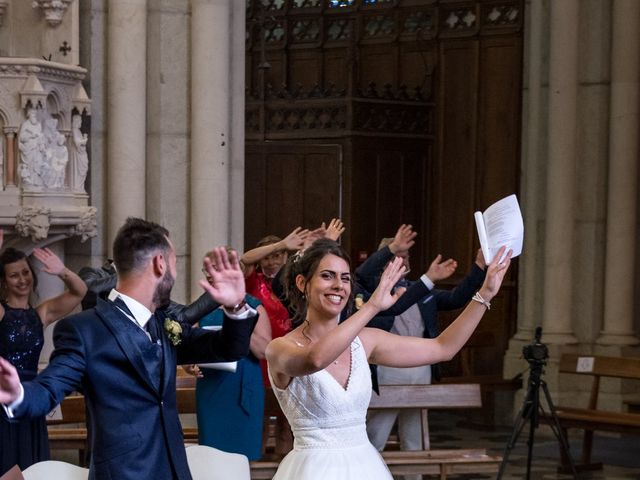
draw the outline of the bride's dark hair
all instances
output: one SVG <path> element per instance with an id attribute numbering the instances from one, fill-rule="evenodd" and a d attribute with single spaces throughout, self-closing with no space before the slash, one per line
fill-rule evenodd
<path id="1" fill-rule="evenodd" d="M 307 308 L 307 302 L 304 293 L 299 290 L 296 284 L 296 277 L 301 274 L 305 279 L 307 284 L 317 269 L 321 259 L 330 253 L 346 261 L 351 272 L 351 261 L 349 256 L 345 250 L 335 241 L 327 239 L 320 239 L 315 241 L 312 245 L 305 250 L 296 253 L 288 259 L 283 275 L 285 292 L 291 308 L 295 312 L 292 321 L 294 327 L 299 325 L 305 320 Z M 353 282 L 351 279 L 351 294 L 347 304 L 351 304 L 353 292 Z"/>

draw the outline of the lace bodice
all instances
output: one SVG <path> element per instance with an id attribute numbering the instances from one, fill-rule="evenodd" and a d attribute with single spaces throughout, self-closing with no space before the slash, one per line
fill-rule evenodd
<path id="1" fill-rule="evenodd" d="M 336 448 L 349 447 L 368 442 L 365 424 L 366 414 L 371 396 L 371 380 L 365 351 L 358 337 L 351 343 L 351 369 L 346 389 L 325 369 L 310 375 L 294 378 L 286 389 L 279 389 L 274 386 L 273 390 L 283 411 L 291 425 L 294 435 L 294 449 L 315 448 Z"/>

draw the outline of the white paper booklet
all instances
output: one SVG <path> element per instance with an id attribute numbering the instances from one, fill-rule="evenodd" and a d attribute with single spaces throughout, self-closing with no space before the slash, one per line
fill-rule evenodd
<path id="1" fill-rule="evenodd" d="M 493 204 L 483 212 L 478 211 L 474 213 L 475 220 L 481 247 L 486 263 L 490 263 L 501 247 L 506 246 L 506 252 L 510 249 L 513 251 L 512 258 L 521 254 L 522 250 L 524 231 L 524 226 L 521 212 L 515 193 L 502 199 Z"/>
<path id="2" fill-rule="evenodd" d="M 201 368 L 213 369 L 225 371 L 233 373 L 236 372 L 237 364 L 236 360 L 231 362 L 225 362 L 205 363 L 197 364 Z M 215 325 L 213 326 L 206 326 L 200 327 L 206 330 L 212 330 L 216 331 L 221 329 L 223 327 L 219 325 Z"/>

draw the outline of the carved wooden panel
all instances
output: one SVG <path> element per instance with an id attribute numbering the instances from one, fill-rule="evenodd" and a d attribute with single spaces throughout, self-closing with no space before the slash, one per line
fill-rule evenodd
<path id="1" fill-rule="evenodd" d="M 259 239 L 269 234 L 284 236 L 297 226 L 317 227 L 322 222 L 341 215 L 341 147 L 337 145 L 301 145 L 288 142 L 275 142 L 267 144 L 246 145 L 245 193 L 245 202 L 247 206 L 245 214 L 245 249 L 253 247 Z"/>
<path id="2" fill-rule="evenodd" d="M 247 172 L 247 245 L 266 233 L 284 234 L 300 222 L 312 227 L 312 219 L 329 219 L 336 210 L 336 200 L 320 184 L 334 185 L 335 164 L 340 166 L 339 204 L 348 229 L 342 241 L 352 256 L 375 249 L 381 237 L 393 235 L 400 222 L 412 223 L 420 235 L 411 257 L 416 276 L 438 252 L 458 260 L 459 270 L 443 287 L 455 286 L 473 263 L 478 245 L 472 213 L 517 190 L 520 142 L 523 0 L 264 0 L 250 0 L 247 12 L 247 77 L 249 88 L 246 106 Z M 517 268 L 514 264 L 499 298 L 465 351 L 464 358 L 471 359 L 471 373 L 500 373 L 504 349 L 516 325 Z M 303 144 L 340 144 L 339 160 L 310 153 Z M 305 172 L 321 163 L 320 157 L 329 162 L 326 168 L 314 171 L 315 183 L 305 184 Z M 460 357 L 449 364 L 453 373 L 464 372 Z M 284 173 L 295 177 L 296 190 Z M 442 315 L 445 324 L 456 315 Z"/>

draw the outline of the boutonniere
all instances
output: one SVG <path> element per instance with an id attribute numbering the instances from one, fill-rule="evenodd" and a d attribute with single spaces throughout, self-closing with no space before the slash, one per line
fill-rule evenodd
<path id="1" fill-rule="evenodd" d="M 182 332 L 182 327 L 179 322 L 169 318 L 166 318 L 164 324 L 164 328 L 166 332 L 168 337 L 174 346 L 176 346 L 180 344 L 182 340 L 181 336 Z"/>

